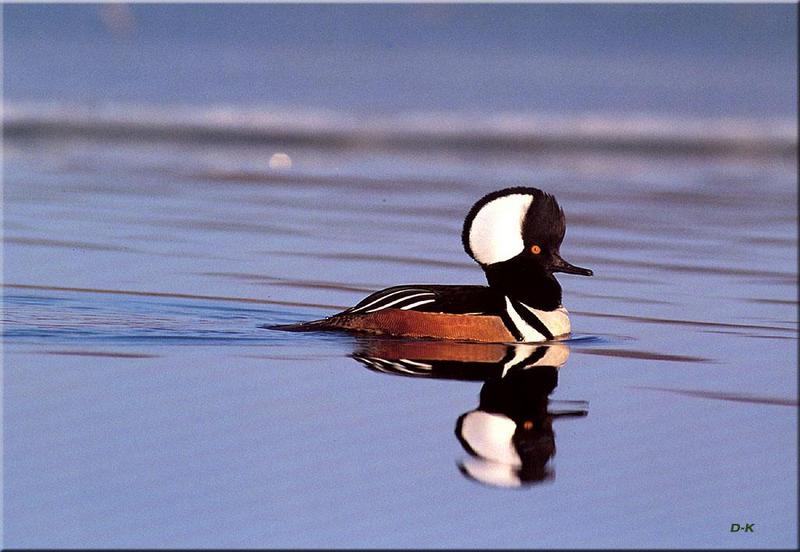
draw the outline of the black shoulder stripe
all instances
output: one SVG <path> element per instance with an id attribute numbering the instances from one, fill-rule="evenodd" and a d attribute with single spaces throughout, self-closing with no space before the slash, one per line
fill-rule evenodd
<path id="1" fill-rule="evenodd" d="M 520 305 L 515 301 L 510 301 L 510 302 L 515 311 L 522 319 L 534 329 L 543 335 L 548 340 L 552 340 L 554 337 L 552 333 L 538 317 L 528 309 Z"/>
<path id="2" fill-rule="evenodd" d="M 516 341 L 523 341 L 524 337 L 523 335 L 514 323 L 506 311 L 502 310 L 499 314 L 502 322 L 512 335 Z"/>

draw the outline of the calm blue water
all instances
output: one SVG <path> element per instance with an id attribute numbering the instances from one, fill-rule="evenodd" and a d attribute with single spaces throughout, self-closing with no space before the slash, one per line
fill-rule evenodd
<path id="1" fill-rule="evenodd" d="M 573 547 L 772 548 L 797 546 L 797 315 L 796 6 L 28 6 L 4 6 L 3 329 L 3 544 L 8 547 Z M 595 270 L 594 278 L 560 277 L 575 333 L 570 340 L 544 349 L 269 331 L 260 326 L 322 317 L 353 304 L 374 289 L 402 283 L 482 283 L 482 273 L 461 250 L 460 231 L 465 212 L 483 193 L 521 183 L 555 193 L 568 219 L 564 258 Z M 731 533 L 732 523 L 755 523 L 753 534 Z M 289 156 L 291 167 L 270 161 L 274 154 Z"/>

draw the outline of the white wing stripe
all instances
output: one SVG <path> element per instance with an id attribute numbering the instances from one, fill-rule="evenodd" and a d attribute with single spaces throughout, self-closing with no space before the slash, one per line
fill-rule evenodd
<path id="1" fill-rule="evenodd" d="M 399 298 L 382 305 L 375 307 L 365 311 L 367 313 L 369 313 L 388 308 L 396 304 L 413 298 L 426 296 L 425 297 L 435 296 L 432 292 L 422 292 Z"/>
<path id="2" fill-rule="evenodd" d="M 352 312 L 360 311 L 373 305 L 387 298 L 400 293 L 406 293 L 412 291 L 425 291 L 418 288 L 405 288 L 383 295 L 366 304 L 352 309 Z"/>
<path id="3" fill-rule="evenodd" d="M 430 303 L 435 302 L 435 299 L 426 299 L 428 300 L 424 300 L 413 303 L 412 304 L 401 307 L 401 310 L 409 310 L 421 305 Z"/>

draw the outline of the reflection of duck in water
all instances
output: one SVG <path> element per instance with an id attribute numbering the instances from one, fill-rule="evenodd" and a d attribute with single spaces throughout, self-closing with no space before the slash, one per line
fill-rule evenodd
<path id="1" fill-rule="evenodd" d="M 354 306 L 327 318 L 305 323 L 271 327 L 291 331 L 343 330 L 386 335 L 502 343 L 511 342 L 540 342 L 570 334 L 571 328 L 568 313 L 562 305 L 562 290 L 553 273 L 558 272 L 592 276 L 591 270 L 574 266 L 562 259 L 559 251 L 566 229 L 564 214 L 554 197 L 535 188 L 516 187 L 498 191 L 481 198 L 467 214 L 462 233 L 464 249 L 484 270 L 489 285 L 401 285 L 375 292 Z"/>
<path id="2" fill-rule="evenodd" d="M 515 345 L 389 340 L 363 341 L 353 357 L 375 371 L 413 377 L 426 377 L 485 382 L 481 390 L 478 408 L 461 415 L 457 420 L 455 432 L 460 443 L 471 456 L 459 464 L 460 470 L 468 477 L 493 486 L 516 487 L 551 479 L 553 474 L 547 463 L 555 453 L 555 437 L 552 426 L 553 419 L 559 417 L 581 417 L 587 414 L 585 401 L 557 401 L 568 408 L 555 411 L 550 408 L 556 401 L 549 401 L 549 394 L 557 387 L 558 370 L 567 360 L 570 351 L 565 344 L 539 345 Z"/>
<path id="3" fill-rule="evenodd" d="M 513 372 L 502 378 L 487 381 L 481 390 L 478 408 L 462 415 L 456 425 L 456 434 L 462 445 L 472 456 L 461 463 L 460 468 L 465 475 L 481 482 L 496 486 L 515 487 L 551 479 L 553 475 L 547 464 L 556 451 L 555 436 L 552 426 L 553 418 L 566 416 L 581 417 L 587 414 L 586 403 L 579 401 L 570 401 L 572 409 L 555 411 L 547 408 L 554 403 L 547 396 L 556 388 L 558 367 L 552 366 L 539 366 L 534 369 Z"/>

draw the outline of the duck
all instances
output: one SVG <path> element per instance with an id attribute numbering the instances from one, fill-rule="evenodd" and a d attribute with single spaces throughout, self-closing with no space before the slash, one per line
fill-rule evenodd
<path id="1" fill-rule="evenodd" d="M 517 186 L 494 191 L 480 198 L 467 213 L 461 235 L 464 250 L 483 270 L 488 285 L 407 284 L 394 286 L 372 293 L 353 306 L 323 319 L 287 325 L 269 326 L 273 329 L 293 331 L 342 331 L 387 336 L 498 343 L 534 343 L 567 338 L 571 332 L 570 315 L 562 303 L 562 289 L 554 274 L 559 273 L 592 276 L 593 270 L 573 265 L 562 258 L 560 250 L 566 231 L 565 215 L 554 196 L 537 188 Z"/>

